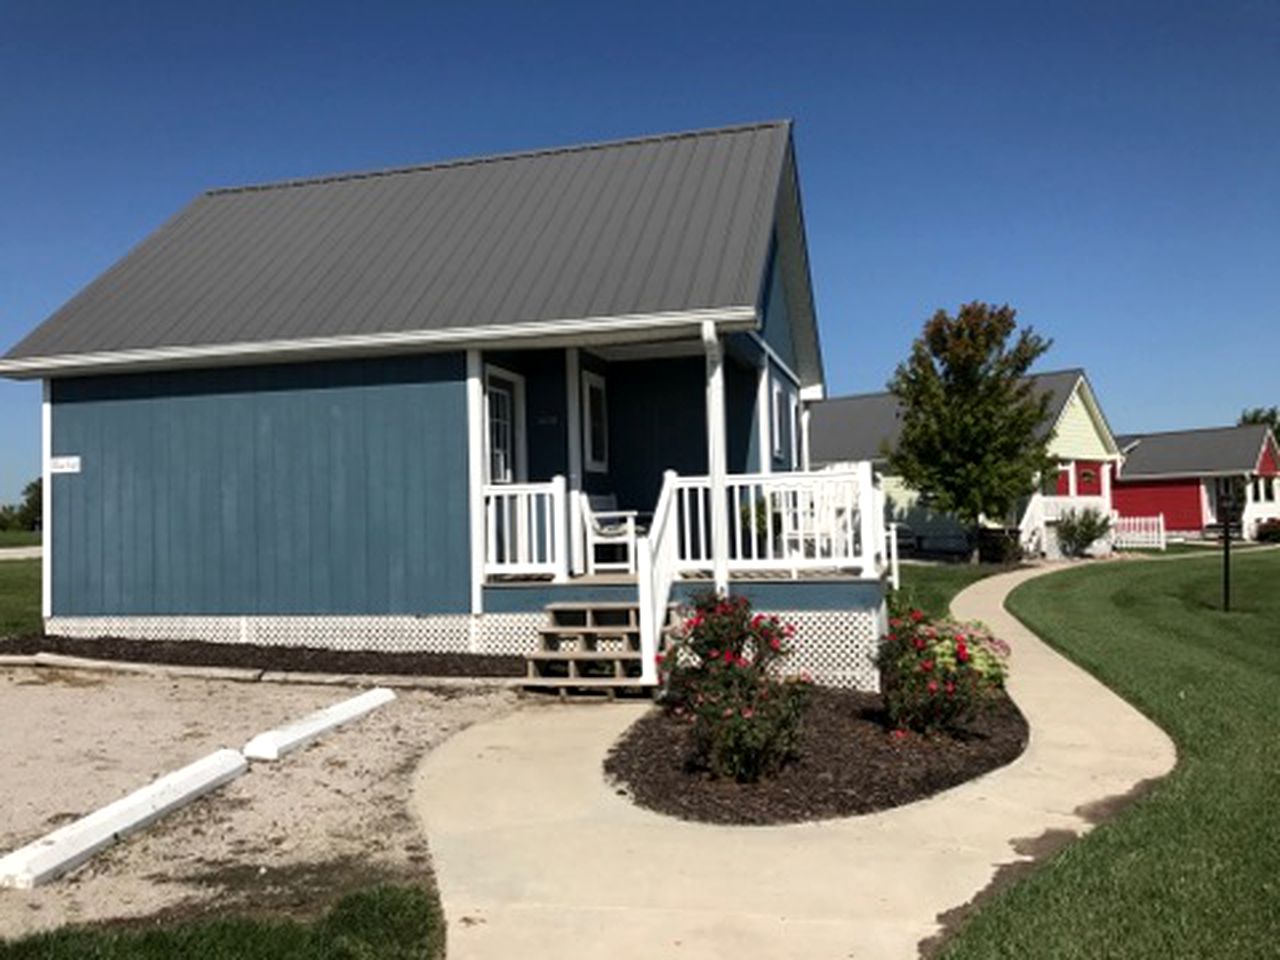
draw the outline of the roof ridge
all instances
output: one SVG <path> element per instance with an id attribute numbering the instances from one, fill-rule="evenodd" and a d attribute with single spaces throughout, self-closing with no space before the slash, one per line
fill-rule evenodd
<path id="1" fill-rule="evenodd" d="M 819 402 L 834 402 L 865 399 L 888 396 L 892 395 L 892 391 L 884 390 L 882 391 L 872 391 L 828 397 Z M 1034 379 L 1071 373 L 1086 376 L 1084 368 L 1080 367 L 1071 367 L 1049 371 L 1026 374 L 1026 379 Z"/>
<path id="2" fill-rule="evenodd" d="M 1120 434 L 1125 437 L 1138 440 L 1159 437 L 1219 431 L 1240 430 L 1251 428 L 1266 428 L 1267 424 L 1237 424 L 1148 432 L 1132 432 Z"/>
<path id="3" fill-rule="evenodd" d="M 719 127 L 644 135 L 611 140 L 591 141 L 566 146 L 550 147 L 458 158 L 422 164 L 329 174 L 267 182 L 209 188 L 203 191 L 203 196 L 216 196 L 378 178 L 538 157 L 616 148 L 666 141 L 670 141 L 786 127 L 793 125 L 790 119 L 781 119 L 728 125 Z"/>

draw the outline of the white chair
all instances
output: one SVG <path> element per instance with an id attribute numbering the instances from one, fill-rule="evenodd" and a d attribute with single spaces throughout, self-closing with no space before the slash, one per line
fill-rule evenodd
<path id="1" fill-rule="evenodd" d="M 636 573 L 636 544 L 639 527 L 637 523 L 638 511 L 618 509 L 616 495 L 580 495 L 585 540 L 587 574 L 592 575 L 599 571 Z M 600 559 L 597 552 L 602 546 L 621 553 L 620 559 Z"/>

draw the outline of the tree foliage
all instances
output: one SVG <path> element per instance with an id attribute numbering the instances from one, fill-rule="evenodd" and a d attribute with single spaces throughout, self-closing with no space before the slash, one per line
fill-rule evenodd
<path id="1" fill-rule="evenodd" d="M 1238 421 L 1239 425 L 1264 424 L 1270 427 L 1274 434 L 1280 435 L 1280 407 L 1272 406 L 1270 407 L 1258 407 L 1245 409 L 1241 414 Z"/>
<path id="2" fill-rule="evenodd" d="M 963 305 L 954 317 L 940 310 L 926 323 L 907 360 L 899 365 L 888 387 L 901 403 L 902 431 L 895 448 L 889 452 L 890 469 L 924 496 L 932 508 L 952 513 L 975 528 L 982 518 L 1005 519 L 1019 500 L 1033 492 L 1038 477 L 1053 466 L 1046 449 L 1051 437 L 1040 430 L 1048 415 L 1049 396 L 1036 392 L 1027 377 L 1029 368 L 1052 344 L 1028 327 L 1018 329 L 1015 309 L 975 302 Z"/>
<path id="3" fill-rule="evenodd" d="M 0 530 L 13 530 L 32 531 L 37 529 L 42 518 L 42 484 L 38 477 L 23 488 L 21 503 L 14 505 L 0 505 Z"/>

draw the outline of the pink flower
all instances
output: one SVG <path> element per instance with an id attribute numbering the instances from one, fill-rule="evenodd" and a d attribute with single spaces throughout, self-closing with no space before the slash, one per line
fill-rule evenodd
<path id="1" fill-rule="evenodd" d="M 901 740 L 906 739 L 909 735 L 909 731 L 902 729 L 896 729 L 891 732 L 892 737 L 897 740 Z"/>
<path id="2" fill-rule="evenodd" d="M 741 716 L 745 719 L 751 719 L 754 715 L 754 709 L 747 707 L 741 710 Z"/>
<path id="3" fill-rule="evenodd" d="M 781 645 L 779 640 L 775 637 L 771 637 L 769 641 L 769 645 L 772 650 L 776 652 L 780 651 Z"/>
<path id="4" fill-rule="evenodd" d="M 714 649 L 709 652 L 709 658 L 713 660 L 718 659 L 720 655 L 719 649 Z"/>
<path id="5" fill-rule="evenodd" d="M 927 673 L 932 671 L 934 666 L 934 661 L 930 659 L 931 660 L 926 660 L 921 663 L 921 671 Z"/>
<path id="6" fill-rule="evenodd" d="M 936 680 L 930 680 L 927 685 L 927 688 L 930 693 L 936 693 L 938 690 L 938 684 Z"/>

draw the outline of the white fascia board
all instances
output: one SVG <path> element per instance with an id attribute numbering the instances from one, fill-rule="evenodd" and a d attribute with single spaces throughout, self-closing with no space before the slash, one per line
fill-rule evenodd
<path id="1" fill-rule="evenodd" d="M 651 331 L 668 335 L 699 330 L 704 322 L 711 322 L 723 330 L 754 330 L 760 322 L 755 307 L 733 306 L 686 311 L 526 322 L 485 326 L 208 345 L 160 347 L 0 360 L 0 376 L 22 379 L 93 372 L 295 361 L 332 356 L 353 356 L 460 349 L 509 341 L 543 341 L 535 345 L 585 344 L 635 341 Z"/>
<path id="2" fill-rule="evenodd" d="M 243 755 L 251 760 L 272 761 L 300 748 L 340 725 L 357 719 L 395 699 L 394 691 L 381 687 L 321 709 L 293 723 L 261 733 L 249 741 L 243 749 Z"/>
<path id="3" fill-rule="evenodd" d="M 76 867 L 121 837 L 140 829 L 179 807 L 243 774 L 249 765 L 237 750 L 222 749 L 159 779 L 135 792 L 57 830 L 0 859 L 0 886 L 28 889 L 47 882 Z"/>
<path id="4" fill-rule="evenodd" d="M 754 331 L 749 331 L 749 335 L 778 370 L 797 387 L 801 387 L 801 381 L 798 375 L 791 368 L 764 339 L 759 333 Z"/>

